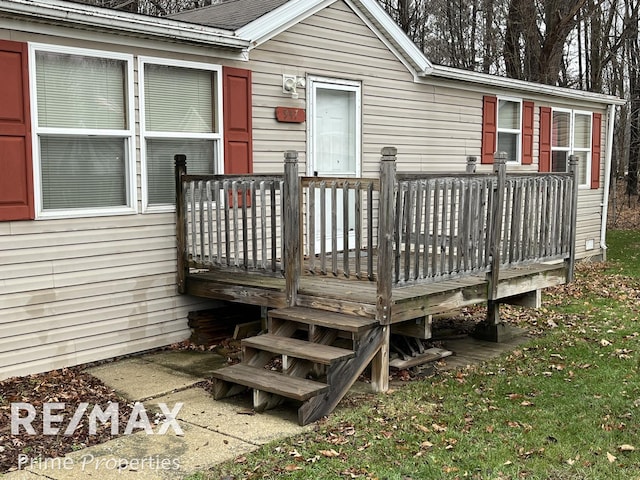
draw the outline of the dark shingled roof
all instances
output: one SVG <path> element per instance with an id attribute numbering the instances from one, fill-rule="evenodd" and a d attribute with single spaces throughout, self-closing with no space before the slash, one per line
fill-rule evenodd
<path id="1" fill-rule="evenodd" d="M 185 11 L 174 14 L 168 16 L 168 18 L 186 22 L 209 26 L 211 27 L 234 31 L 248 24 L 284 4 L 290 0 L 226 0 L 221 3 L 192 10 Z"/>

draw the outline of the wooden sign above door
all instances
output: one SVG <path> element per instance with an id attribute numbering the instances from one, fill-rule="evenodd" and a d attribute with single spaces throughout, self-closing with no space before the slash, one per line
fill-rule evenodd
<path id="1" fill-rule="evenodd" d="M 304 108 L 298 108 L 284 107 L 280 106 L 275 108 L 275 113 L 277 121 L 281 122 L 290 123 L 301 123 L 305 122 L 306 116 L 306 112 Z"/>

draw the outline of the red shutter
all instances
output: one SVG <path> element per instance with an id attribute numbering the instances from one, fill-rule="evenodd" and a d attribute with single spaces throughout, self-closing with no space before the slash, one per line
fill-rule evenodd
<path id="1" fill-rule="evenodd" d="M 599 113 L 593 113 L 592 130 L 592 147 L 591 170 L 591 189 L 598 189 L 600 185 L 600 169 L 601 147 L 601 139 L 602 115 Z"/>
<path id="2" fill-rule="evenodd" d="M 497 97 L 485 96 L 483 100 L 482 138 L 481 155 L 481 164 L 492 164 L 494 160 L 494 155 L 496 150 L 497 138 Z"/>
<path id="3" fill-rule="evenodd" d="M 551 172 L 551 127 L 552 123 L 551 112 L 551 107 L 540 107 L 540 121 L 539 144 L 539 172 Z"/>
<path id="4" fill-rule="evenodd" d="M 533 147 L 534 125 L 534 103 L 529 101 L 524 101 L 523 104 L 522 129 L 522 165 L 531 165 L 533 162 Z"/>
<path id="5" fill-rule="evenodd" d="M 252 110 L 251 87 L 251 71 L 237 68 L 223 67 L 223 107 L 224 129 L 224 174 L 241 174 L 252 173 Z"/>
<path id="6" fill-rule="evenodd" d="M 29 111 L 28 52 L 27 44 L 9 41 L 0 41 L 0 185 L 0 221 L 34 219 L 30 116 Z"/>

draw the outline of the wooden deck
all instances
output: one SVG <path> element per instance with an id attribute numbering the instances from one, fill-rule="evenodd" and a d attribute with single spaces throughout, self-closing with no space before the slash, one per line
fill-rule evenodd
<path id="1" fill-rule="evenodd" d="M 577 198 L 577 157 L 570 157 L 570 173 L 532 174 L 507 174 L 505 155 L 496 155 L 493 173 L 476 174 L 471 160 L 465 174 L 436 175 L 396 173 L 396 148 L 383 148 L 379 178 L 323 178 L 298 176 L 297 152 L 286 151 L 284 175 L 187 175 L 184 155 L 176 158 L 176 197 L 179 292 L 195 296 L 267 307 L 270 338 L 248 340 L 242 366 L 230 368 L 217 375 L 216 398 L 234 394 L 246 386 L 254 391 L 254 408 L 262 410 L 279 404 L 284 397 L 300 401 L 299 421 L 304 424 L 329 413 L 364 369 L 371 365 L 372 389 L 382 392 L 388 388 L 389 355 L 392 331 L 404 337 L 430 338 L 430 316 L 475 304 L 487 303 L 487 320 L 476 332 L 484 338 L 499 341 L 508 335 L 499 319 L 499 305 L 505 303 L 539 307 L 541 289 L 569 282 L 573 276 Z M 275 355 L 288 367 L 281 372 L 260 373 Z M 353 356 L 338 354 L 337 342 L 350 338 Z M 303 381 L 308 375 L 323 371 L 325 387 Z"/>
<path id="2" fill-rule="evenodd" d="M 438 282 L 393 287 L 391 323 L 397 323 L 445 312 L 466 306 L 487 302 L 489 298 L 489 282 L 486 275 L 477 274 Z M 270 308 L 282 308 L 287 306 L 285 278 L 255 274 L 251 275 L 234 275 L 227 272 L 215 271 L 187 274 L 185 293 L 201 297 L 262 306 Z M 327 276 L 304 275 L 300 279 L 296 305 L 376 319 L 376 282 L 357 281 Z M 563 262 L 551 264 L 536 264 L 500 270 L 498 282 L 498 294 L 495 299 L 508 304 L 522 296 L 537 290 L 566 283 L 566 266 Z"/>

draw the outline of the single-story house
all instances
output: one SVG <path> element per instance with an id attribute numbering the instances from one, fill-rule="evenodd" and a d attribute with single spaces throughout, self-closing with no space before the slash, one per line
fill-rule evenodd
<path id="1" fill-rule="evenodd" d="M 177 294 L 173 154 L 185 153 L 191 173 L 281 173 L 284 150 L 298 150 L 302 173 L 309 175 L 377 176 L 382 146 L 397 146 L 397 171 L 418 172 L 464 172 L 468 156 L 479 157 L 478 171 L 491 171 L 495 151 L 508 152 L 507 171 L 566 171 L 569 154 L 580 157 L 576 257 L 605 257 L 605 231 L 615 105 L 625 103 L 614 97 L 509 79 L 435 65 L 410 41 L 375 0 L 233 0 L 163 19 L 56 0 L 0 0 L 0 379 L 84 363 L 167 345 L 188 338 L 187 312 L 211 306 L 210 300 Z"/>

